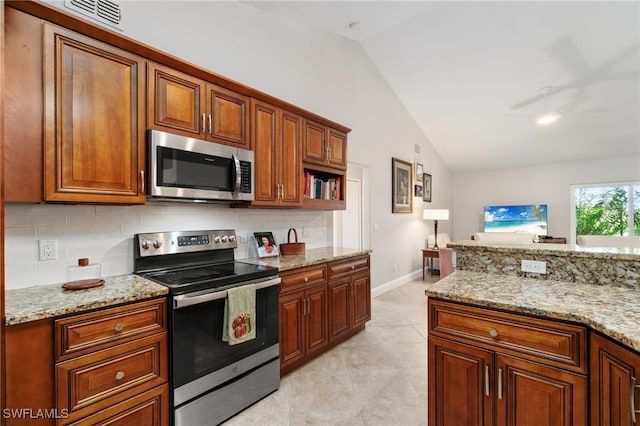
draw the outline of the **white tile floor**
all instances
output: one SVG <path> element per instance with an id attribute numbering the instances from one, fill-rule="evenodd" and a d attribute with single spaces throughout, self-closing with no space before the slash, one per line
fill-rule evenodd
<path id="1" fill-rule="evenodd" d="M 316 425 L 426 425 L 426 297 L 423 290 L 429 281 L 435 281 L 439 277 L 428 277 L 427 282 L 413 281 L 380 296 L 372 300 L 372 319 L 368 322 L 364 331 L 282 378 L 279 390 L 226 422 L 224 426 L 267 425 L 281 426 Z"/>

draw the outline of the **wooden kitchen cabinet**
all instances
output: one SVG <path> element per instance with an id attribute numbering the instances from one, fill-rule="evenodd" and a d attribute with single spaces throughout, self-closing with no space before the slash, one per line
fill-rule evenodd
<path id="1" fill-rule="evenodd" d="M 43 51 L 44 57 L 44 195 L 45 201 L 138 204 L 144 203 L 145 137 L 145 59 L 112 46 L 45 22 Z"/>
<path id="2" fill-rule="evenodd" d="M 587 425 L 587 395 L 586 328 L 581 326 L 430 299 L 428 305 L 429 355 L 428 375 L 429 397 L 429 425 L 462 424 L 507 425 Z"/>
<path id="3" fill-rule="evenodd" d="M 328 308 L 326 274 L 326 263 L 322 265 L 302 268 L 281 274 L 280 317 L 280 352 L 281 376 L 303 364 L 312 358 L 326 347 L 329 341 L 328 334 Z"/>
<path id="4" fill-rule="evenodd" d="M 150 128 L 160 130 L 246 149 L 251 149 L 251 140 L 248 134 L 249 126 L 249 116 L 248 112 L 249 98 L 241 94 L 156 63 L 149 62 L 147 75 L 148 89 L 148 122 Z"/>
<path id="5" fill-rule="evenodd" d="M 640 354 L 624 347 L 597 333 L 592 331 L 590 345 L 590 374 L 591 394 L 590 401 L 592 426 L 631 426 L 640 422 Z"/>
<path id="6" fill-rule="evenodd" d="M 304 135 L 303 162 L 345 170 L 347 165 L 347 158 L 346 154 L 347 144 L 347 135 L 337 130 L 311 120 L 305 120 L 304 125 Z"/>
<path id="7" fill-rule="evenodd" d="M 153 425 L 169 425 L 167 303 L 165 298 L 158 298 L 65 317 L 45 319 L 6 327 L 6 369 L 7 409 L 47 410 L 56 415 L 39 419 L 37 424 L 48 425 L 138 424 Z M 7 420 L 7 425 L 33 424 L 33 419 L 13 417 Z"/>
<path id="8" fill-rule="evenodd" d="M 302 205 L 301 181 L 302 177 L 301 154 L 302 120 L 300 116 L 252 98 L 251 105 L 252 116 L 251 125 L 255 156 L 255 199 L 251 204 L 256 206 L 271 207 L 298 207 Z"/>
<path id="9" fill-rule="evenodd" d="M 369 255 L 344 260 L 329 262 L 329 271 L 330 335 L 330 340 L 338 339 L 344 335 L 351 335 L 354 330 L 358 331 L 371 318 L 370 295 L 370 284 Z"/>

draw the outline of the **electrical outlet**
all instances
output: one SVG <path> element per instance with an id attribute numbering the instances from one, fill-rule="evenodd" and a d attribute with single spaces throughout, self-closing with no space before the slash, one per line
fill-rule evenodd
<path id="1" fill-rule="evenodd" d="M 39 261 L 49 260 L 53 260 L 57 259 L 57 240 L 39 240 Z"/>
<path id="2" fill-rule="evenodd" d="M 544 274 L 546 273 L 546 261 L 521 260 L 521 272 L 530 272 Z"/>

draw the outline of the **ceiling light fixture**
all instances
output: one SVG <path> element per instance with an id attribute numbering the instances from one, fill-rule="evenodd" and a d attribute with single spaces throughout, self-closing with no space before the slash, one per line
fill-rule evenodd
<path id="1" fill-rule="evenodd" d="M 547 105 L 547 98 L 548 94 L 553 90 L 552 86 L 545 86 L 541 88 L 541 93 L 544 97 L 545 104 L 544 113 L 536 118 L 537 124 L 541 125 L 545 125 L 553 123 L 558 120 L 561 116 L 561 114 L 554 112 L 548 112 Z"/>

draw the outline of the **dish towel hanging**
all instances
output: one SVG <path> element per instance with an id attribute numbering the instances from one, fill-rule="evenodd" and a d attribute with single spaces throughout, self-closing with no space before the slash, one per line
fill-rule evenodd
<path id="1" fill-rule="evenodd" d="M 222 340 L 230 345 L 238 344 L 256 338 L 256 326 L 255 322 L 256 318 L 255 295 L 256 291 L 255 284 L 248 284 L 248 285 L 227 289 L 227 297 L 225 301 Z"/>

